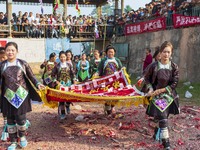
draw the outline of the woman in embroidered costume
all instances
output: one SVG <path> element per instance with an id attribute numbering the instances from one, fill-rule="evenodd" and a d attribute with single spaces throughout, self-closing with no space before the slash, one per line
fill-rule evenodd
<path id="1" fill-rule="evenodd" d="M 31 99 L 41 101 L 40 97 L 32 86 L 30 82 L 31 81 L 33 85 L 34 85 L 40 89 L 44 88 L 44 85 L 40 84 L 33 74 L 33 73 L 27 62 L 24 61 L 16 58 L 18 52 L 18 48 L 17 44 L 13 42 L 10 42 L 6 44 L 5 51 L 8 58 L 8 59 L 2 62 L 0 66 L 0 73 L 2 82 L 1 95 L 1 110 L 4 116 L 7 116 L 7 127 L 11 143 L 11 144 L 8 148 L 8 150 L 15 150 L 17 146 L 17 142 L 18 136 L 20 139 L 20 143 L 19 143 L 22 148 L 27 146 L 28 143 L 25 135 L 27 126 L 26 113 L 31 111 Z"/>
<path id="2" fill-rule="evenodd" d="M 90 65 L 91 71 L 91 78 L 98 70 L 98 66 L 101 60 L 99 51 L 98 50 L 94 50 L 93 55 L 94 53 L 94 59 L 91 60 L 90 64 L 91 66 Z"/>
<path id="3" fill-rule="evenodd" d="M 71 64 L 67 62 L 67 57 L 65 52 L 63 51 L 62 50 L 59 54 L 60 63 L 57 64 L 52 71 L 52 77 L 53 81 L 56 85 L 69 86 L 74 83 L 75 78 L 74 74 L 73 67 Z M 66 118 L 65 106 L 65 102 L 59 102 L 58 112 L 60 116 L 61 121 L 62 120 Z M 70 110 L 68 109 L 67 109 L 68 112 Z M 69 104 L 68 107 L 69 108 Z"/>
<path id="4" fill-rule="evenodd" d="M 44 71 L 43 76 L 42 74 L 43 83 L 44 85 L 48 85 L 48 86 L 53 88 L 51 76 L 52 69 L 54 68 L 57 63 L 56 62 L 56 55 L 55 53 L 51 53 L 49 57 L 49 59 L 47 62 L 46 60 L 42 63 L 40 67 L 41 69 L 45 68 Z"/>
<path id="5" fill-rule="evenodd" d="M 176 87 L 178 83 L 179 78 L 179 74 L 178 67 L 174 62 L 170 61 L 171 55 L 173 51 L 173 47 L 171 43 L 166 41 L 162 44 L 162 45 L 160 49 L 160 57 L 161 57 L 160 61 L 155 62 L 149 67 L 148 71 L 145 75 L 145 83 L 147 84 L 148 94 L 149 95 L 153 97 L 153 98 L 148 107 L 146 112 L 149 116 L 156 117 L 159 121 L 159 128 L 156 128 L 155 131 L 154 138 L 161 141 L 165 149 L 168 150 L 170 149 L 169 137 L 168 126 L 168 118 L 169 114 L 179 114 L 179 105 L 178 98 L 179 98 L 175 90 Z"/>
<path id="6" fill-rule="evenodd" d="M 108 45 L 106 48 L 106 57 L 102 58 L 100 63 L 98 67 L 98 75 L 101 76 L 105 76 L 110 75 L 117 71 L 121 70 L 122 66 L 122 64 L 120 60 L 118 58 L 114 57 L 114 56 L 116 52 L 115 48 L 111 45 Z M 111 105 L 107 103 L 105 103 L 105 113 L 109 115 L 110 114 L 113 112 L 114 105 Z"/>
<path id="7" fill-rule="evenodd" d="M 89 79 L 90 75 L 89 74 L 89 67 L 90 67 L 89 63 L 86 59 L 86 54 L 84 53 L 83 52 L 81 60 L 78 62 L 77 67 L 78 73 L 77 74 L 79 83 L 80 82 L 84 82 Z"/>

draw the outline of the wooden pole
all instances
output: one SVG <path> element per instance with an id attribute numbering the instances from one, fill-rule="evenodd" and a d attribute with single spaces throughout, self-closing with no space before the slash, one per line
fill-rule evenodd
<path id="1" fill-rule="evenodd" d="M 64 14 L 63 14 L 64 16 L 64 20 L 66 20 L 67 14 L 67 7 L 68 3 L 67 5 L 67 0 L 65 0 L 63 1 L 64 9 Z"/>
<path id="2" fill-rule="evenodd" d="M 12 26 L 11 22 L 12 16 L 12 0 L 7 0 L 6 2 L 7 14 L 8 16 L 7 23 L 9 27 L 9 36 L 7 37 L 12 38 Z"/>
<path id="3" fill-rule="evenodd" d="M 102 15 L 102 6 L 100 5 L 98 5 L 97 8 L 97 9 L 98 18 L 99 20 Z"/>
<path id="4" fill-rule="evenodd" d="M 115 0 L 115 9 L 119 9 L 118 2 L 118 0 Z"/>
<path id="5" fill-rule="evenodd" d="M 121 0 L 121 13 L 123 16 L 124 10 L 124 0 Z"/>

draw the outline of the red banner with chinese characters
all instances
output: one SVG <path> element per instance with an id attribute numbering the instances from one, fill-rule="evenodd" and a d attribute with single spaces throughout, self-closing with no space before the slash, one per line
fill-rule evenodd
<path id="1" fill-rule="evenodd" d="M 173 20 L 174 28 L 176 28 L 190 26 L 196 25 L 200 24 L 200 17 L 192 16 L 187 16 L 176 14 L 173 15 Z"/>
<path id="2" fill-rule="evenodd" d="M 166 28 L 166 20 L 164 16 L 163 18 L 159 18 L 152 20 L 138 23 L 132 24 L 130 24 L 126 25 L 125 30 L 125 35 L 130 35 L 143 33 L 148 32 L 152 32 L 161 30 L 165 30 Z"/>

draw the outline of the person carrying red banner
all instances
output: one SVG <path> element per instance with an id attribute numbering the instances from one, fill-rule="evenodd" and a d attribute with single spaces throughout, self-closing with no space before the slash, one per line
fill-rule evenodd
<path id="1" fill-rule="evenodd" d="M 47 61 L 45 60 L 40 66 L 41 69 L 45 68 L 42 76 L 43 82 L 43 84 L 48 86 L 52 88 L 53 87 L 52 82 L 51 76 L 52 70 L 55 66 L 57 64 L 56 59 L 56 53 L 51 53 L 49 57 L 49 60 Z"/>
<path id="2" fill-rule="evenodd" d="M 56 86 L 54 87 L 61 85 L 65 87 L 71 86 L 74 82 L 75 81 L 75 77 L 73 69 L 73 66 L 69 63 L 67 61 L 67 57 L 65 52 L 63 51 L 62 50 L 59 54 L 60 63 L 59 63 L 53 68 L 51 76 L 53 81 L 54 82 Z M 59 102 L 58 112 L 60 116 L 60 119 L 63 120 L 66 118 L 66 111 L 69 113 L 69 109 L 66 108 L 67 110 L 65 111 L 65 102 Z M 68 104 L 67 106 L 69 106 Z"/>
<path id="3" fill-rule="evenodd" d="M 106 48 L 106 57 L 102 59 L 98 67 L 98 75 L 101 76 L 105 76 L 109 75 L 114 74 L 114 72 L 121 70 L 122 66 L 122 65 L 121 61 L 117 58 L 115 56 L 116 51 L 115 47 L 111 46 L 113 45 L 108 45 Z M 106 102 L 105 104 L 105 108 L 104 110 L 107 115 L 111 114 L 112 113 L 114 109 L 114 105 L 110 105 L 110 104 Z"/>
<path id="4" fill-rule="evenodd" d="M 165 41 L 161 46 L 160 51 L 160 55 L 161 59 L 160 60 L 155 62 L 151 65 L 150 66 L 147 73 L 145 73 L 145 82 L 147 85 L 147 91 L 149 92 L 146 94 L 152 97 L 152 99 L 149 104 L 146 111 L 147 115 L 151 116 L 159 120 L 159 128 L 155 128 L 155 132 L 153 137 L 157 140 L 161 141 L 165 149 L 168 150 L 170 149 L 169 135 L 168 126 L 168 118 L 169 114 L 179 114 L 179 105 L 178 98 L 179 100 L 178 94 L 177 94 L 175 89 L 178 83 L 179 77 L 179 72 L 177 64 L 170 60 L 173 51 L 173 47 L 171 43 L 167 41 Z"/>
<path id="5" fill-rule="evenodd" d="M 22 148 L 26 147 L 28 143 L 26 137 L 27 123 L 29 123 L 26 119 L 26 113 L 32 111 L 31 104 L 31 99 L 34 100 L 41 101 L 40 97 L 33 86 L 33 85 L 39 89 L 43 89 L 46 87 L 39 82 L 38 81 L 34 75 L 28 63 L 23 60 L 17 58 L 18 49 L 18 45 L 16 43 L 12 42 L 8 42 L 5 47 L 5 52 L 7 56 L 7 60 L 3 61 L 0 65 L 0 78 L 2 82 L 1 95 L 1 99 L 0 103 L 1 111 L 4 114 L 2 115 L 7 117 L 7 129 L 8 131 L 11 144 L 8 148 L 8 150 L 14 150 L 17 148 L 18 144 L 18 137 L 20 142 L 19 144 Z"/>

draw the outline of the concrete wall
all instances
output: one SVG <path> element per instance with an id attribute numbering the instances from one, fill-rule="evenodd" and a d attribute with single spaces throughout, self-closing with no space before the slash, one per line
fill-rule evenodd
<path id="1" fill-rule="evenodd" d="M 178 29 L 168 30 L 149 33 L 135 35 L 124 37 L 117 37 L 115 40 L 116 43 L 129 43 L 129 71 L 130 73 L 134 73 L 138 75 L 141 74 L 142 68 L 142 64 L 141 60 L 144 56 L 145 58 L 145 53 L 144 49 L 149 46 L 152 50 L 152 55 L 154 52 L 154 50 L 156 46 L 161 46 L 162 43 L 167 40 L 167 41 L 171 41 L 174 47 L 174 52 L 172 57 L 174 62 L 178 64 L 179 65 L 180 73 L 180 80 L 185 81 L 185 80 L 190 81 L 200 81 L 200 27 L 189 27 L 191 28 Z"/>

